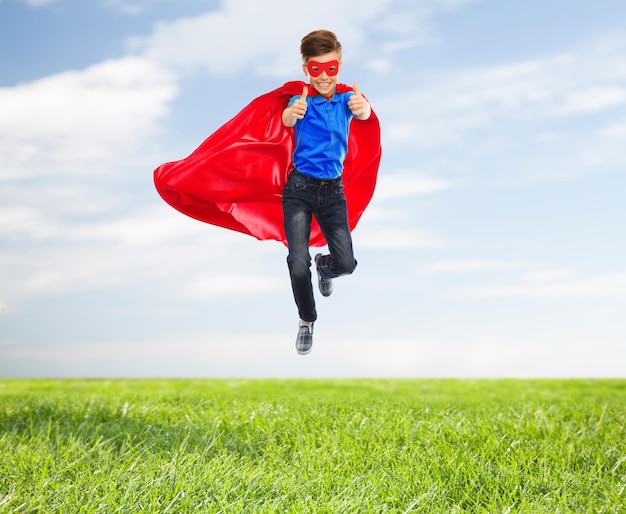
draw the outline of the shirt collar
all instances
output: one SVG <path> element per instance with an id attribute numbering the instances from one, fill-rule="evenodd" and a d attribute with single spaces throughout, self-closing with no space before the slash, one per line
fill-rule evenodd
<path id="1" fill-rule="evenodd" d="M 327 101 L 334 102 L 338 102 L 339 100 L 337 93 L 335 88 L 335 90 L 333 96 L 329 99 L 327 100 L 326 98 L 315 91 L 316 92 L 312 95 L 310 94 L 311 99 L 316 103 L 322 103 Z"/>

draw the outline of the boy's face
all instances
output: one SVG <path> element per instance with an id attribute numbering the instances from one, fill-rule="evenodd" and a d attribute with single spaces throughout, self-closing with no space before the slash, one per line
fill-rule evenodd
<path id="1" fill-rule="evenodd" d="M 338 80 L 339 73 L 341 66 L 341 57 L 337 51 L 310 58 L 303 66 L 303 70 L 306 76 L 309 77 L 310 84 L 321 96 L 328 96 L 333 93 Z"/>

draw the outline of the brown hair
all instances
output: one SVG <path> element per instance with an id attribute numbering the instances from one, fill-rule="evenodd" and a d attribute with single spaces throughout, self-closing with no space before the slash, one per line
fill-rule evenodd
<path id="1" fill-rule="evenodd" d="M 341 61 L 341 55 L 342 47 L 336 36 L 333 32 L 326 30 L 317 30 L 308 34 L 302 38 L 300 49 L 305 64 L 311 58 L 335 51 L 338 51 Z"/>

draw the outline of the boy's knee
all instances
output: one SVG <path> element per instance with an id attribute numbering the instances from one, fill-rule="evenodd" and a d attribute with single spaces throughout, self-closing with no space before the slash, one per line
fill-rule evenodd
<path id="1" fill-rule="evenodd" d="M 334 272 L 338 275 L 348 275 L 353 273 L 357 265 L 357 261 L 354 259 L 345 259 L 343 260 L 338 260 L 333 263 L 332 267 Z"/>
<path id="2" fill-rule="evenodd" d="M 291 275 L 295 277 L 303 277 L 307 276 L 310 272 L 311 261 L 310 258 L 289 258 L 288 256 L 287 261 L 288 265 Z"/>

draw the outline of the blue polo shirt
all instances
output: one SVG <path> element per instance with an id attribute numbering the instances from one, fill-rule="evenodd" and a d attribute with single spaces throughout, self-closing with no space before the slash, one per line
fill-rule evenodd
<path id="1" fill-rule="evenodd" d="M 335 179 L 342 175 L 343 163 L 347 153 L 349 129 L 351 120 L 354 117 L 347 104 L 352 92 L 344 93 L 335 93 L 331 99 L 327 100 L 321 96 L 307 96 L 307 110 L 303 119 L 297 121 L 294 127 L 295 139 L 295 149 L 293 155 L 294 167 L 300 172 L 308 176 L 318 179 Z M 289 106 L 301 96 L 297 95 L 290 99 Z"/>

